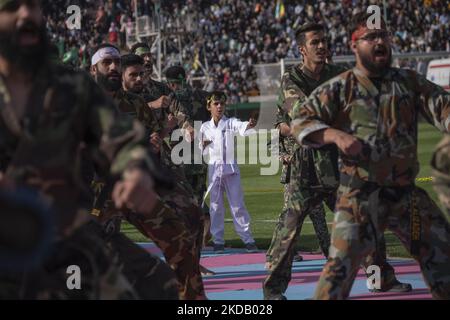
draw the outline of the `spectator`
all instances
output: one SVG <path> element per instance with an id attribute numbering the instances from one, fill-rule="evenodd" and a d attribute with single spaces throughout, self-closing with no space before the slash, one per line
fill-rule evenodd
<path id="1" fill-rule="evenodd" d="M 274 63 L 283 58 L 294 58 L 299 56 L 297 51 L 288 48 L 296 48 L 294 33 L 297 27 L 308 21 L 319 19 L 326 25 L 330 35 L 330 43 L 334 55 L 345 55 L 351 53 L 346 28 L 352 13 L 364 10 L 367 6 L 382 1 L 364 0 L 332 0 L 328 1 L 284 0 L 286 15 L 278 20 L 275 16 L 275 0 L 173 0 L 160 2 L 161 23 L 166 32 L 190 30 L 181 37 L 174 35 L 166 39 L 166 53 L 163 58 L 162 65 L 170 65 L 173 60 L 182 57 L 181 65 L 191 69 L 200 61 L 205 68 L 205 59 L 209 68 L 209 78 L 221 81 L 212 85 L 215 89 L 222 88 L 231 99 L 239 101 L 249 92 L 253 93 L 260 91 L 252 85 L 256 80 L 256 74 L 252 65 L 260 63 Z M 152 16 L 154 12 L 154 2 L 150 0 L 107 0 L 105 5 L 98 6 L 96 1 L 67 0 L 57 1 L 43 0 L 44 13 L 47 17 L 47 27 L 55 44 L 62 37 L 64 44 L 63 53 L 68 50 L 70 41 L 74 41 L 79 48 L 86 46 L 88 52 L 93 46 L 112 36 L 113 40 L 119 35 L 111 34 L 110 27 L 111 21 L 118 27 L 122 46 L 124 42 L 124 28 L 131 30 L 130 26 L 135 20 L 134 10 L 136 1 L 140 13 Z M 391 29 L 396 31 L 393 37 L 393 50 L 400 53 L 411 52 L 448 51 L 450 46 L 450 7 L 442 5 L 442 1 L 432 1 L 426 4 L 421 0 L 387 0 L 387 20 Z M 66 5 L 83 3 L 82 7 L 83 13 L 82 30 L 71 34 L 64 25 L 65 15 L 61 2 Z"/>
<path id="2" fill-rule="evenodd" d="M 109 43 L 116 45 L 118 41 L 118 29 L 115 24 L 114 22 L 111 22 L 109 30 L 109 35 L 108 40 L 109 38 Z"/>

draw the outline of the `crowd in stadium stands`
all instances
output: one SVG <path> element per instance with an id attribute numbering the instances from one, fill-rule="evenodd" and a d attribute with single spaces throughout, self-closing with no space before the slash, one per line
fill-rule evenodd
<path id="1" fill-rule="evenodd" d="M 322 21 L 328 29 L 331 47 L 334 55 L 350 54 L 346 27 L 351 16 L 371 4 L 383 3 L 380 1 L 366 0 L 298 1 L 282 0 L 277 7 L 277 0 L 172 0 L 160 2 L 161 22 L 166 31 L 176 30 L 181 22 L 181 30 L 186 32 L 180 36 L 174 32 L 166 44 L 162 65 L 167 68 L 174 60 L 169 60 L 175 55 L 179 55 L 184 66 L 192 76 L 201 74 L 202 67 L 208 67 L 210 80 L 206 85 L 208 90 L 225 90 L 232 102 L 245 101 L 246 97 L 260 94 L 252 64 L 277 62 L 282 58 L 298 58 L 295 39 L 295 29 L 307 21 Z M 83 65 L 89 64 L 90 51 L 96 44 L 106 41 L 116 44 L 126 51 L 126 33 L 132 29 L 135 20 L 134 9 L 136 5 L 141 15 L 155 15 L 154 0 L 108 0 L 103 2 L 96 0 L 67 0 L 55 1 L 45 0 L 44 5 L 44 12 L 48 19 L 47 26 L 51 34 L 52 41 L 56 43 L 64 60 Z M 393 39 L 393 52 L 425 52 L 450 50 L 450 5 L 441 0 L 386 0 L 387 8 L 386 12 Z M 81 30 L 70 30 L 64 25 L 68 15 L 65 8 L 72 4 L 79 5 L 82 11 Z"/>

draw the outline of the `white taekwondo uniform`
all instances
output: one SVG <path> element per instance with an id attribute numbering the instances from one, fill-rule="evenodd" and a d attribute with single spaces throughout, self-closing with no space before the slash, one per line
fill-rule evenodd
<path id="1" fill-rule="evenodd" d="M 210 192 L 210 208 L 211 226 L 210 230 L 215 244 L 224 245 L 224 218 L 225 210 L 223 193 L 226 192 L 232 215 L 235 229 L 237 233 L 245 244 L 254 243 L 250 228 L 250 217 L 244 203 L 243 191 L 241 185 L 239 168 L 234 155 L 234 138 L 237 134 L 244 136 L 256 133 L 254 129 L 246 130 L 248 122 L 243 122 L 235 118 L 228 118 L 223 116 L 216 127 L 213 119 L 202 124 L 200 131 L 200 147 L 204 155 L 209 155 L 208 168 L 208 190 L 205 196 L 205 199 Z M 203 149 L 203 141 L 212 141 L 210 144 Z"/>

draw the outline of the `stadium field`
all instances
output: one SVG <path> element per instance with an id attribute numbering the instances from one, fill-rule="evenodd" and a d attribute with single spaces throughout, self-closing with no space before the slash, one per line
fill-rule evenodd
<path id="1" fill-rule="evenodd" d="M 248 210 L 252 218 L 251 228 L 257 244 L 260 249 L 267 249 L 271 241 L 272 233 L 282 207 L 283 195 L 282 186 L 279 181 L 279 174 L 271 176 L 260 176 L 260 165 L 240 165 L 245 201 Z M 433 189 L 431 180 L 429 178 L 431 174 L 430 162 L 433 151 L 436 145 L 443 135 L 435 128 L 422 122 L 419 129 L 419 160 L 421 165 L 421 169 L 418 178 L 417 185 L 427 191 L 434 201 L 438 201 L 436 195 Z M 303 227 L 300 239 L 297 244 L 297 249 L 302 251 L 319 252 L 319 246 L 310 220 L 307 218 Z M 229 209 L 227 209 L 225 225 L 225 234 L 226 246 L 238 248 L 243 246 L 243 244 L 235 232 L 233 226 Z M 407 252 L 393 234 L 387 232 L 386 237 L 388 256 L 395 257 L 408 257 Z M 135 241 L 149 241 L 132 226 L 124 222 L 122 229 L 126 235 Z M 327 212 L 327 221 L 331 223 L 333 216 L 332 212 Z"/>

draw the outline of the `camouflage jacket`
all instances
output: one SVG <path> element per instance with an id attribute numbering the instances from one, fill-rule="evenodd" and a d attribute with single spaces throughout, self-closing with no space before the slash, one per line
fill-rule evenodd
<path id="1" fill-rule="evenodd" d="M 153 101 L 164 95 L 168 96 L 172 93 L 169 87 L 163 83 L 152 79 L 150 79 L 146 81 L 142 95 L 146 103 L 147 102 Z"/>
<path id="2" fill-rule="evenodd" d="M 185 85 L 184 89 L 175 93 L 176 98 L 184 108 L 185 112 L 189 113 L 189 117 L 186 117 L 188 121 L 187 123 L 197 130 L 199 131 L 202 123 L 210 120 L 211 116 L 207 108 L 207 102 L 208 92 L 201 90 L 194 89 L 189 85 Z M 207 164 L 199 164 L 197 165 L 192 165 L 184 166 L 185 175 L 186 174 L 190 176 L 197 175 L 206 175 L 207 171 Z M 190 164 L 199 163 L 202 161 L 202 157 L 197 147 L 199 145 L 198 138 L 198 132 L 197 132 L 194 140 L 191 144 L 191 157 Z"/>
<path id="3" fill-rule="evenodd" d="M 434 187 L 442 204 L 444 208 L 447 220 L 450 222 L 450 135 L 447 133 L 438 145 L 434 154 L 431 162 L 434 181 L 433 180 Z"/>
<path id="4" fill-rule="evenodd" d="M 168 109 L 163 109 L 153 110 L 153 114 L 159 123 L 161 127 L 165 127 L 165 124 L 167 120 L 167 113 L 172 113 L 176 117 L 178 126 L 180 128 L 185 128 L 193 124 L 191 119 L 191 115 L 189 111 L 189 108 L 183 100 L 178 98 L 177 94 L 176 94 L 165 84 L 152 79 L 149 79 L 147 82 L 141 95 L 146 102 L 154 101 L 158 99 L 163 95 L 167 96 L 172 99 L 170 105 Z"/>
<path id="5" fill-rule="evenodd" d="M 91 175 L 93 178 L 92 184 L 93 194 L 93 207 L 91 213 L 98 217 L 99 222 L 103 225 L 104 235 L 111 235 L 119 232 L 124 212 L 126 216 L 131 210 L 117 210 L 114 205 L 111 199 L 111 194 L 113 185 L 106 177 L 102 176 L 97 172 L 94 174 L 95 168 L 91 167 Z M 160 125 L 153 113 L 153 111 L 147 104 L 142 97 L 130 92 L 121 89 L 114 94 L 114 101 L 121 118 L 128 118 L 132 121 L 136 118 L 145 128 L 145 146 L 149 147 L 150 135 L 154 132 L 158 132 L 162 130 Z M 163 183 L 159 183 L 163 181 L 156 176 L 155 184 L 160 188 Z M 155 158 L 155 165 L 157 162 L 158 168 L 156 170 L 160 171 L 159 162 Z M 155 179 L 155 173 L 152 169 L 152 174 Z"/>
<path id="6" fill-rule="evenodd" d="M 158 132 L 162 130 L 161 123 L 159 123 L 153 111 L 147 104 L 144 99 L 140 96 L 120 89 L 114 96 L 114 100 L 119 109 L 119 111 L 128 115 L 133 119 L 137 119 L 147 128 L 148 138 L 151 132 Z"/>
<path id="7" fill-rule="evenodd" d="M 340 171 L 349 176 L 356 176 L 365 181 L 373 182 L 379 185 L 392 187 L 413 185 L 420 167 L 417 156 L 418 124 L 419 114 L 441 131 L 446 132 L 450 131 L 450 93 L 439 87 L 413 71 L 391 68 L 387 72 L 380 80 L 380 91 L 359 69 L 355 68 L 341 74 L 317 88 L 309 97 L 303 105 L 297 104 L 294 107 L 293 133 L 301 144 L 314 146 L 306 138 L 310 133 L 331 127 L 351 134 L 363 141 L 363 150 L 359 155 L 352 157 L 340 155 L 342 161 Z"/>
<path id="8" fill-rule="evenodd" d="M 163 95 L 167 96 L 171 96 L 171 91 L 169 87 L 163 83 L 152 79 L 148 79 L 144 84 L 144 88 L 140 96 L 144 99 L 146 103 L 157 100 Z M 153 110 L 153 113 L 160 127 L 165 127 L 166 119 L 167 115 L 166 110 L 159 109 L 157 110 Z"/>
<path id="9" fill-rule="evenodd" d="M 174 129 L 180 128 L 185 129 L 190 126 L 190 127 L 194 127 L 194 125 L 191 113 L 192 105 L 192 101 L 181 100 L 174 94 L 171 95 L 172 99 L 171 103 L 169 107 L 169 112 L 173 114 L 177 120 L 177 127 Z"/>
<path id="10" fill-rule="evenodd" d="M 202 122 L 207 121 L 211 118 L 206 108 L 206 101 L 208 94 L 206 91 L 193 89 L 189 84 L 185 84 L 184 89 L 174 92 L 172 91 L 169 95 L 172 100 L 169 110 L 177 119 L 179 128 L 185 128 L 188 126 L 194 127 L 194 121 L 200 121 Z"/>
<path id="11" fill-rule="evenodd" d="M 286 137 L 280 135 L 279 147 L 280 160 L 283 166 L 282 168 L 281 183 L 288 183 L 291 175 L 298 177 L 301 176 L 301 184 L 303 185 L 328 187 L 333 188 L 338 184 L 335 178 L 334 179 L 337 164 L 332 164 L 328 161 L 331 155 L 333 161 L 338 158 L 333 154 L 329 153 L 334 151 L 329 147 L 318 150 L 299 148 L 300 147 L 292 136 Z M 305 101 L 307 97 L 318 85 L 345 71 L 342 67 L 326 64 L 321 73 L 319 80 L 315 80 L 309 72 L 301 64 L 290 68 L 284 74 L 281 81 L 281 87 L 277 104 L 277 111 L 275 125 L 276 129 L 282 123 L 291 124 L 291 114 L 293 106 L 296 102 L 301 103 Z"/>
<path id="12" fill-rule="evenodd" d="M 54 208 L 56 222 L 59 232 L 70 232 L 89 217 L 88 212 L 92 204 L 90 189 L 82 177 L 80 146 L 84 145 L 97 170 L 105 174 L 119 175 L 128 165 L 149 165 L 151 161 L 142 145 L 144 136 L 144 128 L 136 121 L 131 121 L 127 118 L 120 117 L 112 101 L 106 97 L 87 73 L 71 71 L 54 66 L 43 65 L 37 76 L 21 122 L 14 113 L 8 89 L 0 77 L 0 171 L 20 185 L 26 186 L 38 191 Z"/>
<path id="13" fill-rule="evenodd" d="M 161 115 L 165 117 L 168 115 L 164 112 L 159 115 L 154 111 L 161 111 L 161 109 L 155 110 L 150 109 L 143 99 L 139 96 L 130 92 L 126 92 L 121 89 L 115 96 L 114 99 L 120 111 L 138 120 L 147 128 L 146 133 L 149 138 L 152 132 L 159 132 L 166 127 L 167 118 L 161 118 Z M 179 166 L 173 164 L 171 158 L 171 150 L 173 145 L 178 142 L 170 141 L 171 137 L 170 135 L 163 140 L 159 156 L 160 163 L 173 170 L 180 170 Z M 186 112 L 184 106 L 179 103 L 175 106 L 173 101 L 168 109 L 175 115 L 179 117 L 183 121 L 191 117 L 185 116 Z"/>
<path id="14" fill-rule="evenodd" d="M 211 120 L 211 116 L 206 106 L 209 92 L 197 89 L 193 89 L 192 87 L 188 86 L 188 98 L 191 102 L 187 105 L 190 105 L 191 109 L 189 110 L 193 121 L 199 121 L 202 123 Z"/>

